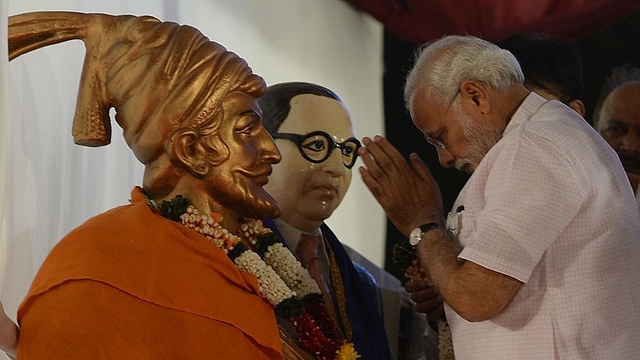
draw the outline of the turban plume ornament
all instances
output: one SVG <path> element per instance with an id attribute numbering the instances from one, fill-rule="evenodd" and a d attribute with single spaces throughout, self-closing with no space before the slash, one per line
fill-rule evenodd
<path id="1" fill-rule="evenodd" d="M 122 127 L 125 140 L 139 161 L 146 165 L 158 158 L 164 151 L 165 142 L 178 126 L 197 128 L 218 112 L 226 95 L 233 91 L 242 91 L 257 98 L 265 92 L 265 84 L 261 77 L 253 73 L 245 61 L 219 44 L 211 41 L 194 27 L 162 21 L 150 16 L 115 15 L 68 12 L 35 12 L 10 16 L 9 21 L 9 60 L 41 47 L 76 39 L 83 40 L 86 50 L 72 130 L 75 144 L 90 146 L 102 146 L 110 143 L 111 133 L 109 110 L 112 106 L 116 111 L 116 122 Z"/>

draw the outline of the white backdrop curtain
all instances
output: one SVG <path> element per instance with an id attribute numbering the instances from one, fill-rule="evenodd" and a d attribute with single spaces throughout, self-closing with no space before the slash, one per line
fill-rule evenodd
<path id="1" fill-rule="evenodd" d="M 133 186 L 141 184 L 142 168 L 122 139 L 120 128 L 113 122 L 112 144 L 99 148 L 87 148 L 73 145 L 71 125 L 84 51 L 82 41 L 73 41 L 39 49 L 7 62 L 7 15 L 33 11 L 60 10 L 117 14 L 151 15 L 163 20 L 192 25 L 209 37 L 246 59 L 255 72 L 263 76 L 268 84 L 286 81 L 310 81 L 329 87 L 340 95 L 350 110 L 358 137 L 381 134 L 383 130 L 382 97 L 382 28 L 376 21 L 353 10 L 342 0 L 110 0 L 2 0 L 2 10 L 0 65 L 0 194 L 0 296 L 9 315 L 13 317 L 43 259 L 60 238 L 90 217 L 116 206 L 127 203 Z M 384 257 L 384 215 L 355 170 L 352 185 L 344 201 L 328 222 L 342 240 L 377 264 L 382 264 Z"/>

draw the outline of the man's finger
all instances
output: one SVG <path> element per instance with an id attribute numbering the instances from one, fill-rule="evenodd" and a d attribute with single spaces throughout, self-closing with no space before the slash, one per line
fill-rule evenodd
<path id="1" fill-rule="evenodd" d="M 383 175 L 384 169 L 381 168 L 379 161 L 375 154 L 382 154 L 377 149 L 377 145 L 368 138 L 366 136 L 363 140 L 363 144 L 366 144 L 362 148 L 358 149 L 358 153 L 360 156 L 365 166 L 365 170 L 369 175 L 373 179 L 378 179 Z"/>
<path id="2" fill-rule="evenodd" d="M 416 153 L 411 153 L 409 157 L 412 166 L 415 171 L 421 178 L 430 183 L 435 183 L 435 180 L 432 175 L 428 167 Z"/>

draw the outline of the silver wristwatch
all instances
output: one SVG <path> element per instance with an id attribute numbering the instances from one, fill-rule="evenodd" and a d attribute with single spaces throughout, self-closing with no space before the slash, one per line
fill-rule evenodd
<path id="1" fill-rule="evenodd" d="M 416 228 L 411 232 L 409 237 L 409 241 L 412 246 L 417 246 L 420 241 L 422 240 L 422 236 L 427 232 L 434 229 L 438 228 L 442 228 L 443 227 L 436 222 L 429 222 L 431 223 L 424 224 Z"/>

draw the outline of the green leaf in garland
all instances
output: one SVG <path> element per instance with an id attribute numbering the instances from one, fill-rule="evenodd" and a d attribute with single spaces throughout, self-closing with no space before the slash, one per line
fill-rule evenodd
<path id="1" fill-rule="evenodd" d="M 243 243 L 242 242 L 238 242 L 233 249 L 230 250 L 227 254 L 227 255 L 233 262 L 238 257 L 244 252 L 250 249 Z"/>
<path id="2" fill-rule="evenodd" d="M 254 247 L 254 251 L 263 259 L 265 254 L 270 246 L 277 243 L 281 242 L 277 235 L 272 232 L 267 233 L 257 237 L 255 246 Z"/>
<path id="3" fill-rule="evenodd" d="M 275 308 L 276 312 L 280 315 L 289 320 L 291 318 L 300 316 L 303 312 L 303 304 L 293 296 L 280 302 Z"/>
<path id="4" fill-rule="evenodd" d="M 310 303 L 315 302 L 325 302 L 325 299 L 323 295 L 319 293 L 309 293 L 301 299 L 301 300 L 305 306 Z"/>
<path id="5" fill-rule="evenodd" d="M 186 212 L 189 205 L 189 201 L 185 198 L 180 195 L 178 195 L 170 201 L 164 200 L 161 206 L 161 212 L 163 216 L 171 220 L 179 222 L 180 220 L 180 216 Z"/>

